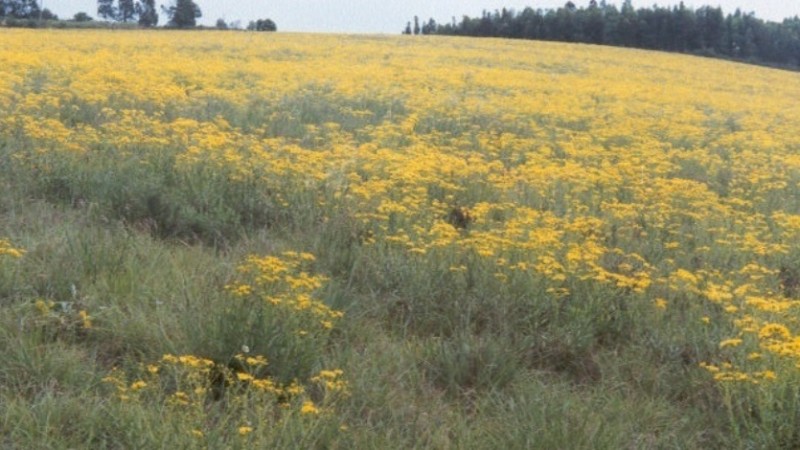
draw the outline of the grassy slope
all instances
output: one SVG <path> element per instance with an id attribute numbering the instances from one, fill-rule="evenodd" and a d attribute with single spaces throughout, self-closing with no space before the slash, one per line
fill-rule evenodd
<path id="1" fill-rule="evenodd" d="M 2 428 L 6 445 L 15 448 L 64 448 L 89 445 L 115 447 L 194 446 L 191 439 L 174 434 L 186 425 L 166 422 L 158 409 L 142 411 L 111 405 L 101 380 L 113 365 L 158 360 L 165 353 L 205 354 L 209 344 L 204 332 L 227 300 L 214 295 L 229 277 L 241 254 L 264 252 L 310 238 L 302 234 L 279 238 L 258 233 L 221 254 L 207 248 L 161 241 L 118 224 L 112 225 L 91 218 L 86 211 L 16 197 L 4 210 L 3 230 L 34 249 L 20 263 L 2 315 Z M 448 340 L 403 335 L 382 325 L 389 319 L 374 305 L 382 293 L 365 296 L 343 288 L 330 296 L 348 313 L 323 358 L 330 366 L 345 368 L 352 395 L 336 411 L 350 429 L 345 433 L 325 433 L 305 438 L 319 446 L 394 448 L 426 447 L 521 448 L 607 448 L 661 446 L 698 447 L 723 440 L 715 391 L 703 374 L 667 356 L 656 356 L 646 342 L 629 342 L 587 355 L 572 355 L 569 348 L 559 349 L 546 361 L 526 370 L 500 341 L 467 337 Z M 85 334 L 72 316 L 44 323 L 31 303 L 40 297 L 75 299 L 72 308 L 90 307 L 96 324 Z M 264 437 L 262 442 L 300 442 L 307 429 Z M 70 292 L 73 284 L 80 287 L 74 298 Z M 681 327 L 663 332 L 681 334 Z"/>
<path id="2" fill-rule="evenodd" d="M 88 155 L 69 154 L 47 137 L 30 138 L 26 127 L 5 121 L 0 144 L 0 237 L 27 251 L 20 259 L 0 254 L 0 445 L 9 448 L 303 447 L 368 448 L 707 448 L 789 444 L 757 431 L 761 422 L 730 421 L 730 398 L 698 363 L 723 360 L 718 341 L 738 332 L 718 306 L 677 289 L 665 313 L 652 303 L 663 291 L 640 292 L 589 280 L 569 273 L 570 302 L 559 302 L 550 289 L 553 282 L 536 274 L 498 281 L 496 256 L 484 259 L 466 233 L 481 233 L 522 213 L 502 208 L 493 221 L 461 217 L 459 207 L 477 209 L 481 202 L 516 202 L 570 223 L 585 210 L 569 204 L 582 202 L 604 221 L 597 231 L 610 252 L 612 236 L 627 253 L 646 253 L 655 278 L 670 275 L 664 241 L 679 241 L 678 265 L 692 261 L 715 217 L 705 216 L 671 236 L 657 224 L 648 230 L 664 240 L 637 244 L 580 189 L 559 194 L 558 188 L 580 182 L 560 173 L 562 185 L 540 186 L 533 166 L 519 176 L 534 187 L 518 190 L 484 186 L 498 172 L 468 173 L 450 193 L 447 184 L 426 180 L 427 194 L 458 205 L 420 207 L 406 223 L 450 223 L 458 232 L 447 252 L 431 244 L 422 259 L 406 248 L 380 244 L 397 241 L 396 224 L 376 213 L 374 223 L 361 221 L 367 200 L 343 201 L 328 191 L 342 187 L 335 173 L 318 185 L 302 181 L 303 170 L 272 173 L 281 180 L 241 180 L 205 160 L 189 171 L 172 164 L 185 149 L 174 141 L 161 146 L 157 127 L 144 131 L 160 151 L 143 156 L 102 135 Z M 725 103 L 745 94 L 752 101 L 774 75 L 770 71 L 685 57 L 554 44 L 380 38 L 373 41 L 391 74 L 400 72 L 399 91 L 424 83 L 428 74 L 410 69 L 433 57 L 432 101 L 416 91 L 401 96 L 376 80 L 375 99 L 361 93 L 328 95 L 354 71 L 356 80 L 369 80 L 368 69 L 341 64 L 325 85 L 287 92 L 258 104 L 169 102 L 163 108 L 166 140 L 180 116 L 213 123 L 213 108 L 241 134 L 230 146 L 242 149 L 249 133 L 287 141 L 264 145 L 309 147 L 338 162 L 361 145 L 375 143 L 404 155 L 420 144 L 456 149 L 460 158 L 474 151 L 515 171 L 549 142 L 546 160 L 576 161 L 575 168 L 623 163 L 628 146 L 648 160 L 647 145 L 663 146 L 668 168 L 633 166 L 629 180 L 596 181 L 610 197 L 599 200 L 635 203 L 641 193 L 624 191 L 638 177 L 695 180 L 720 197 L 747 177 L 735 158 L 709 158 L 722 150 L 721 137 L 741 127 L 757 132 L 763 119 L 775 126 L 777 114 L 763 106 L 751 116 Z M 316 294 L 327 306 L 346 312 L 309 358 L 310 369 L 278 375 L 308 381 L 311 371 L 332 367 L 344 370 L 350 394 L 326 403 L 327 413 L 316 416 L 250 403 L 204 403 L 196 410 L 176 413 L 160 396 L 124 403 L 104 381 L 114 366 L 132 373 L 168 354 L 195 354 L 224 364 L 259 332 L 242 329 L 251 316 L 237 316 L 227 287 L 240 276 L 236 269 L 248 255 L 276 255 L 286 250 L 309 251 L 318 257 L 312 270 L 330 279 Z M 20 117 L 55 117 L 72 127 L 117 123 L 76 95 L 73 108 L 26 110 L 19 99 L 51 95 L 58 70 L 46 65 L 27 70 L 19 83 L 7 86 L 4 108 Z M 315 37 L 286 36 L 268 56 L 324 69 L 325 53 L 339 45 L 364 53 L 367 38 Z M 705 257 L 718 272 L 737 270 L 753 255 L 733 252 Z M 418 143 L 375 127 L 414 116 Z M 390 151 L 354 170 L 365 181 L 402 172 L 374 169 L 377 162 L 401 158 Z M 106 98 L 109 107 L 160 110 L 156 101 Z M 525 109 L 526 94 L 551 90 L 535 107 L 556 103 L 554 112 Z M 708 100 L 716 111 L 669 110 L 698 96 Z M 593 121 L 602 116 L 608 123 L 631 119 L 629 134 L 617 135 Z M 499 149 L 485 143 L 495 132 L 516 135 L 521 141 Z M 699 91 L 704 75 L 714 71 L 708 83 L 744 78 L 752 82 Z M 780 208 L 752 195 L 753 211 L 766 216 Z M 570 84 L 591 83 L 591 99 L 569 96 Z M 534 263 L 537 257 L 515 248 L 499 256 Z M 175 76 L 170 81 L 188 92 L 201 82 Z M 471 68 L 463 76 L 445 77 L 453 63 Z M 281 361 L 279 345 L 262 350 L 270 361 Z M 326 139 L 344 142 L 342 154 L 319 143 Z M 313 156 L 288 148 L 286 157 L 298 162 Z M 602 73 L 631 58 L 630 71 Z M 463 262 L 469 276 L 461 279 L 449 268 Z M 666 81 L 658 77 L 673 77 L 667 93 L 652 92 Z M 226 54 L 212 43 L 188 46 Z M 259 188 L 279 196 L 253 200 Z M 525 83 L 533 67 L 545 77 Z M 592 145 L 606 148 L 606 153 L 581 152 Z M 205 89 L 231 74 L 221 70 Z M 349 60 L 347 51 L 331 57 L 338 63 Z M 324 131 L 329 122 L 338 122 L 338 132 Z M 777 268 L 779 263 L 762 257 L 763 266 Z M 793 144 L 778 141 L 776 155 Z M 190 432 L 203 426 L 203 442 Z M 603 145 L 582 138 L 600 135 Z M 628 83 L 611 81 L 628 72 Z M 325 163 L 311 161 L 310 174 Z M 698 320 L 711 315 L 712 327 Z M 80 311 L 92 316 L 89 328 Z M 163 398 L 175 391 L 166 385 Z"/>

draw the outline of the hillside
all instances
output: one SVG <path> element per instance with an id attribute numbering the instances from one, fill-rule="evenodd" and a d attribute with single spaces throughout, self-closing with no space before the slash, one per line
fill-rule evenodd
<path id="1" fill-rule="evenodd" d="M 786 448 L 798 447 L 798 299 L 800 295 L 799 74 L 687 56 L 598 46 L 486 39 L 118 30 L 0 30 L 0 228 L 0 443 L 9 448 Z"/>

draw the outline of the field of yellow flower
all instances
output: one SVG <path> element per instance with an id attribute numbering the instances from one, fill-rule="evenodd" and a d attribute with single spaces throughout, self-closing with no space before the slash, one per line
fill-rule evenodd
<path id="1" fill-rule="evenodd" d="M 249 446 L 372 447 L 654 448 L 664 446 L 794 447 L 800 444 L 800 151 L 800 74 L 707 59 L 597 46 L 478 39 L 207 32 L 0 30 L 0 188 L 9 193 L 0 204 L 0 388 L 0 434 L 11 447 L 106 445 Z"/>

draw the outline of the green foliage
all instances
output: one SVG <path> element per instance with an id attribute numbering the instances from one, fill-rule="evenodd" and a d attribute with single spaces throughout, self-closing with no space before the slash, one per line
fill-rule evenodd
<path id="1" fill-rule="evenodd" d="M 268 18 L 266 19 L 259 19 L 255 21 L 252 21 L 248 24 L 247 29 L 253 31 L 263 31 L 272 32 L 277 31 L 277 26 L 273 20 Z"/>
<path id="2" fill-rule="evenodd" d="M 98 7 L 97 12 L 100 17 L 109 20 L 116 20 L 117 14 L 117 10 L 114 4 L 114 0 L 98 0 Z"/>
<path id="3" fill-rule="evenodd" d="M 118 0 L 117 13 L 117 19 L 122 22 L 130 22 L 135 20 L 136 13 L 136 9 L 135 4 L 133 0 Z"/>
<path id="4" fill-rule="evenodd" d="M 74 15 L 72 20 L 76 22 L 88 22 L 93 20 L 94 19 L 85 12 L 79 12 Z"/>
<path id="5" fill-rule="evenodd" d="M 192 28 L 196 26 L 196 19 L 202 17 L 202 12 L 199 6 L 192 0 L 175 0 L 172 6 L 166 7 L 162 5 L 162 11 L 169 17 L 168 26 L 178 28 Z"/>
<path id="6" fill-rule="evenodd" d="M 129 23 L 138 22 L 139 25 L 145 27 L 152 27 L 157 25 L 158 21 L 158 14 L 156 9 L 154 0 L 143 0 L 139 1 L 129 0 L 98 0 L 98 7 L 97 12 L 99 16 L 105 19 L 125 23 Z"/>
<path id="7" fill-rule="evenodd" d="M 158 25 L 159 17 L 155 4 L 155 0 L 143 0 L 136 3 L 136 15 L 138 15 L 138 22 L 140 26 L 147 27 L 154 27 Z"/>
<path id="8" fill-rule="evenodd" d="M 39 4 L 37 0 L 4 0 L 0 2 L 0 17 L 6 17 L 18 19 L 38 19 L 41 12 Z"/>
<path id="9" fill-rule="evenodd" d="M 493 12 L 484 11 L 482 16 L 473 18 L 465 16 L 461 22 L 438 24 L 432 19 L 420 29 L 418 18 L 414 18 L 414 34 L 436 34 L 565 41 L 693 53 L 713 57 L 722 57 L 796 69 L 800 68 L 800 60 L 797 51 L 800 46 L 800 22 L 797 17 L 785 19 L 782 23 L 764 21 L 738 9 L 734 13 L 725 15 L 720 7 L 704 6 L 693 9 L 681 5 L 670 7 L 654 6 L 650 8 L 634 9 L 630 1 L 625 1 L 621 7 L 604 2 L 592 2 L 586 7 L 577 8 L 571 1 L 564 7 L 553 9 L 535 9 L 528 7 L 519 12 L 505 8 Z M 412 34 L 409 21 L 405 34 Z"/>
<path id="10" fill-rule="evenodd" d="M 446 338 L 435 338 L 425 341 L 420 356 L 420 366 L 429 381 L 452 396 L 472 396 L 504 389 L 524 368 L 522 351 L 509 340 L 501 337 L 489 335 L 481 336 L 463 334 Z"/>

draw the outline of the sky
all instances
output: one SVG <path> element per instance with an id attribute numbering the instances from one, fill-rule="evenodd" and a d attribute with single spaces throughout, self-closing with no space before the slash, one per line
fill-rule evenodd
<path id="1" fill-rule="evenodd" d="M 564 5 L 566 0 L 395 0 L 388 1 L 367 0 L 195 0 L 204 14 L 198 23 L 213 26 L 220 17 L 229 23 L 239 20 L 243 27 L 252 19 L 269 18 L 276 22 L 279 31 L 370 33 L 398 34 L 416 14 L 423 22 L 432 17 L 438 22 L 449 23 L 455 16 L 458 20 L 464 15 L 479 16 L 483 10 L 491 11 L 505 7 L 510 9 L 521 10 L 528 6 L 545 9 L 556 8 Z M 767 20 L 780 21 L 784 18 L 800 15 L 800 0 L 759 0 L 755 1 L 733 0 L 683 0 L 686 5 L 694 8 L 706 5 L 722 7 L 726 14 L 739 8 L 744 12 L 754 12 L 757 17 Z M 97 0 L 39 0 L 47 8 L 62 18 L 71 18 L 75 13 L 83 11 L 96 18 Z M 649 7 L 655 4 L 662 6 L 675 5 L 679 1 L 663 0 L 632 0 L 634 8 Z M 572 0 L 578 7 L 585 7 L 590 0 Z M 172 0 L 156 0 L 157 5 L 172 4 Z M 621 5 L 623 0 L 606 0 L 610 4 Z M 166 18 L 162 14 L 160 24 L 166 23 Z"/>

